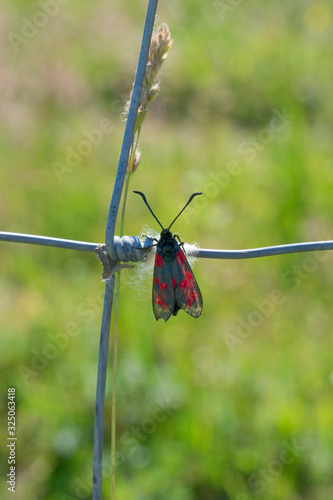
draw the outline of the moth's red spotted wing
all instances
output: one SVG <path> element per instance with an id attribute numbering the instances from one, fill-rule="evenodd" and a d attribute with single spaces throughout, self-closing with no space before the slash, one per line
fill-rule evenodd
<path id="1" fill-rule="evenodd" d="M 164 319 L 166 322 L 172 314 L 176 315 L 179 309 L 184 309 L 187 313 L 196 318 L 200 316 L 203 308 L 203 301 L 201 293 L 185 255 L 182 249 L 175 239 L 172 237 L 176 252 L 175 257 L 172 261 L 168 261 L 163 258 L 163 254 L 158 245 L 155 261 L 153 284 L 153 310 L 156 319 Z"/>
<path id="2" fill-rule="evenodd" d="M 171 315 L 177 315 L 178 311 L 182 309 L 192 316 L 196 318 L 200 316 L 203 308 L 203 301 L 201 293 L 193 274 L 184 252 L 179 243 L 169 230 L 172 225 L 193 198 L 195 196 L 202 193 L 194 193 L 189 200 L 183 209 L 177 216 L 170 225 L 168 229 L 164 229 L 150 208 L 143 193 L 135 191 L 134 192 L 140 194 L 154 217 L 162 228 L 160 238 L 156 244 L 156 252 L 153 283 L 153 294 L 152 298 L 154 315 L 156 319 L 163 319 L 167 321 Z"/>

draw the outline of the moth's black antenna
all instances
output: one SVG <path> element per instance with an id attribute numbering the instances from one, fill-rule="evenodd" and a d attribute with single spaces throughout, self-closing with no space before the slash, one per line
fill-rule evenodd
<path id="1" fill-rule="evenodd" d="M 170 230 L 171 227 L 177 219 L 189 204 L 195 196 L 203 194 L 198 192 L 199 193 L 193 193 L 190 197 L 188 201 L 184 207 L 175 218 L 169 226 L 168 229 Z"/>
<path id="2" fill-rule="evenodd" d="M 140 195 L 143 199 L 143 200 L 147 206 L 149 210 L 160 226 L 161 226 L 162 230 L 164 229 L 162 225 L 153 212 L 148 203 L 145 196 L 142 192 L 138 191 L 132 191 L 135 193 Z"/>

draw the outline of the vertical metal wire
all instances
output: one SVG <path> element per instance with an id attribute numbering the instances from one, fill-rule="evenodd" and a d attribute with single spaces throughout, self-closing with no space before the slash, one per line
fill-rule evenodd
<path id="1" fill-rule="evenodd" d="M 113 275 L 106 282 L 104 300 L 100 342 L 97 381 L 95 414 L 94 437 L 93 479 L 93 500 L 101 500 L 102 476 L 103 435 L 104 413 L 105 394 L 107 363 L 107 356 L 108 350 L 110 325 L 113 299 L 113 295 L 115 280 L 115 275 Z"/>
<path id="2" fill-rule="evenodd" d="M 131 102 L 126 124 L 116 177 L 107 220 L 105 238 L 107 252 L 111 255 L 113 247 L 115 227 L 128 161 L 129 154 L 132 141 L 138 108 L 145 74 L 152 33 L 154 24 L 158 0 L 149 0 L 139 60 L 133 89 Z M 109 336 L 115 279 L 113 275 L 106 283 L 101 330 L 99 358 L 98 365 L 94 434 L 93 491 L 93 500 L 102 500 L 102 462 L 103 440 L 104 410 L 106 375 L 108 350 Z"/>
<path id="3" fill-rule="evenodd" d="M 111 201 L 107 220 L 105 237 L 106 249 L 109 254 L 112 254 L 113 241 L 116 221 L 124 182 L 133 135 L 145 73 L 153 28 L 154 24 L 158 0 L 150 0 L 148 7 L 139 60 L 135 78 L 130 107 L 127 119 L 123 142 Z"/>

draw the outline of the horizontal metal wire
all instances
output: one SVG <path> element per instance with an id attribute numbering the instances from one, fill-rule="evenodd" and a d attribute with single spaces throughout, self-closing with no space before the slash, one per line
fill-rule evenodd
<path id="1" fill-rule="evenodd" d="M 0 232 L 0 241 L 14 242 L 19 243 L 31 244 L 47 246 L 69 249 L 94 252 L 98 244 L 96 243 L 82 242 L 74 240 L 70 240 L 58 238 L 48 237 L 18 233 L 4 232 Z"/>
<path id="2" fill-rule="evenodd" d="M 279 255 L 285 254 L 306 252 L 315 251 L 333 250 L 333 240 L 328 240 L 326 241 L 322 241 L 298 243 L 273 246 L 250 249 L 238 250 L 223 250 L 203 249 L 199 249 L 196 255 L 201 258 L 220 259 L 245 259 Z"/>
<path id="3" fill-rule="evenodd" d="M 265 247 L 252 249 L 232 250 L 196 249 L 187 249 L 187 253 L 194 253 L 198 258 L 217 259 L 245 259 L 304 252 L 317 251 L 333 250 L 333 240 L 321 241 L 298 243 Z M 94 252 L 98 244 L 94 243 L 32 235 L 18 233 L 0 232 L 0 241 L 34 244 L 69 249 Z M 147 237 L 143 243 L 138 236 L 126 236 L 122 237 L 114 236 L 114 247 L 110 256 L 112 260 L 126 262 L 137 262 L 142 260 L 143 254 L 142 250 L 146 249 L 154 244 L 154 240 Z"/>

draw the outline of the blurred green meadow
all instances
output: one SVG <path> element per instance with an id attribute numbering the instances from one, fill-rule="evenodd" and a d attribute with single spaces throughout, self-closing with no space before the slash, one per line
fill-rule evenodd
<path id="1" fill-rule="evenodd" d="M 116 500 L 324 500 L 333 498 L 333 357 L 332 347 L 333 254 L 325 252 L 289 255 L 250 260 L 199 260 L 193 268 L 204 298 L 203 316 L 196 320 L 182 312 L 165 323 L 155 321 L 151 306 L 151 274 L 142 282 L 137 270 L 123 273 L 119 318 Z M 330 2 L 238 1 L 160 0 L 157 23 L 168 23 L 174 42 L 161 73 L 161 93 L 151 105 L 141 133 L 142 160 L 129 188 L 143 191 L 161 223 L 168 226 L 193 191 L 203 191 L 172 227 L 187 242 L 197 242 L 203 248 L 238 249 L 332 238 L 333 162 L 332 158 L 333 74 L 333 10 Z M 103 243 L 106 219 L 125 125 L 121 114 L 131 88 L 138 57 L 147 1 L 3 0 L 0 16 L 0 109 L 0 212 L 1 230 Z M 104 284 L 100 280 L 102 265 L 90 253 L 0 242 L 0 497 L 30 500 L 83 500 L 91 498 L 95 389 Z M 8 490 L 7 389 L 16 388 L 17 473 L 16 496 Z M 141 199 L 129 193 L 125 234 L 140 234 L 143 226 L 159 229 Z M 112 349 L 110 355 L 106 400 L 103 499 L 110 498 L 110 437 Z"/>

